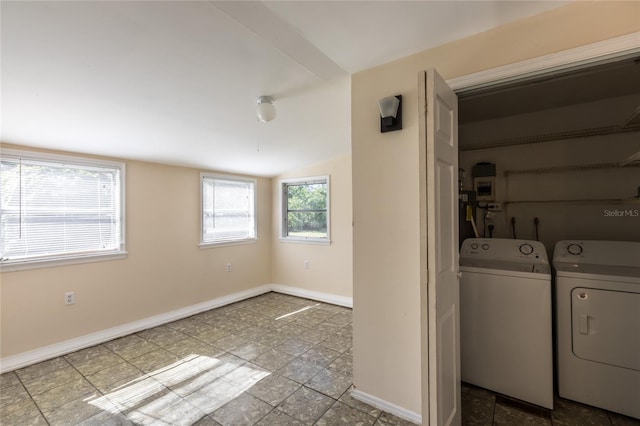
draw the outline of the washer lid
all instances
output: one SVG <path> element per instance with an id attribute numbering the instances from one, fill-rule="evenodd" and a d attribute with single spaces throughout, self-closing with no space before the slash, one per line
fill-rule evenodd
<path id="1" fill-rule="evenodd" d="M 500 260 L 484 259 L 460 258 L 460 266 L 468 268 L 487 269 L 505 271 L 523 272 L 530 273 L 544 274 L 549 275 L 550 273 L 550 266 L 546 264 L 527 262 L 517 262 Z"/>

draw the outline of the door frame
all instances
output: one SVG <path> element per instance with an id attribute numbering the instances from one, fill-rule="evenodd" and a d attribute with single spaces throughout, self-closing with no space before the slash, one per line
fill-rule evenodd
<path id="1" fill-rule="evenodd" d="M 526 60 L 450 79 L 446 81 L 456 94 L 461 95 L 482 89 L 495 88 L 503 85 L 517 83 L 544 76 L 551 76 L 569 71 L 574 71 L 594 66 L 618 61 L 635 57 L 640 55 L 640 32 L 635 32 L 626 35 Z"/>
<path id="2" fill-rule="evenodd" d="M 551 76 L 570 71 L 575 71 L 596 65 L 600 65 L 640 56 L 640 31 L 629 34 L 574 48 L 547 55 L 541 56 L 518 62 L 477 72 L 446 80 L 447 84 L 452 88 L 457 95 L 471 93 L 479 90 L 499 87 L 504 85 L 522 82 L 544 76 Z M 422 374 L 422 402 L 423 412 L 421 416 L 423 425 L 430 425 L 430 414 L 424 412 L 425 407 L 429 407 L 429 393 L 428 374 Z M 421 339 L 421 351 L 423 359 L 428 357 L 429 348 L 425 330 L 423 328 Z M 421 303 L 421 319 L 423 323 L 429 316 L 431 312 L 425 312 L 429 307 L 428 303 Z M 421 169 L 419 173 L 420 179 L 426 178 L 426 170 Z"/>

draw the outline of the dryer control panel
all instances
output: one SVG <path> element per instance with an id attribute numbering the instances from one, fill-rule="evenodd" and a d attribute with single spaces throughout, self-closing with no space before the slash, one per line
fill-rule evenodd
<path id="1" fill-rule="evenodd" d="M 506 261 L 525 261 L 533 263 L 548 264 L 548 259 L 545 247 L 541 242 L 528 240 L 489 238 L 471 238 L 464 241 L 460 251 L 460 258 L 469 259 L 495 260 Z"/>
<path id="2" fill-rule="evenodd" d="M 554 250 L 554 263 L 570 263 L 578 265 L 602 265 L 632 267 L 640 267 L 640 242 L 603 241 L 595 240 L 563 240 L 556 243 Z"/>

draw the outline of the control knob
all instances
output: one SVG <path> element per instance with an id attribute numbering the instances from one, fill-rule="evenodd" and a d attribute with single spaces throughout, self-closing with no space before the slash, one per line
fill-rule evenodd
<path id="1" fill-rule="evenodd" d="M 567 250 L 569 254 L 574 255 L 579 255 L 581 254 L 583 250 L 582 246 L 578 244 L 572 243 L 567 246 Z"/>
<path id="2" fill-rule="evenodd" d="M 527 243 L 524 243 L 519 246 L 519 250 L 522 254 L 527 255 L 531 254 L 534 250 L 533 246 Z"/>

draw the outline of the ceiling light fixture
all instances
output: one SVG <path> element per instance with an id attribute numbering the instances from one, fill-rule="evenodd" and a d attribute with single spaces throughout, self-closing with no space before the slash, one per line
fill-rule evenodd
<path id="1" fill-rule="evenodd" d="M 261 122 L 266 123 L 272 121 L 276 116 L 277 112 L 275 107 L 273 104 L 273 98 L 270 96 L 262 96 L 257 99 L 257 117 Z"/>

